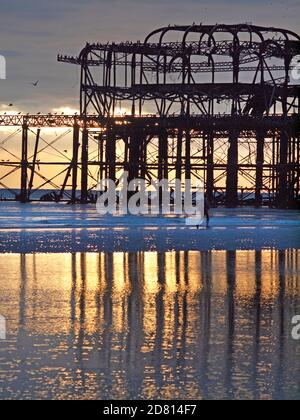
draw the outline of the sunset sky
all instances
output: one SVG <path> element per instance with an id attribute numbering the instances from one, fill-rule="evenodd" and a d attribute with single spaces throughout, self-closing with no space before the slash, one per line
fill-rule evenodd
<path id="1" fill-rule="evenodd" d="M 47 113 L 53 110 L 69 107 L 71 111 L 78 108 L 79 75 L 76 67 L 56 62 L 57 53 L 77 54 L 87 41 L 102 41 L 142 40 L 145 34 L 158 27 L 170 24 L 189 24 L 202 22 L 206 24 L 252 22 L 257 25 L 278 26 L 300 32 L 300 0 L 287 0 L 253 1 L 235 0 L 229 1 L 221 0 L 102 0 L 54 0 L 50 1 L 40 0 L 11 0 L 7 2 L 1 1 L 0 30 L 0 53 L 7 58 L 7 80 L 0 80 L 0 112 L 10 111 L 37 112 Z M 40 83 L 35 89 L 30 83 L 40 79 Z M 15 104 L 13 108 L 6 107 L 11 103 Z"/>

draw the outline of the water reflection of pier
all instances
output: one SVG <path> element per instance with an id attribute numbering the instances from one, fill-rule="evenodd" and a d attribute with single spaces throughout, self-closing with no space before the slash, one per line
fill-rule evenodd
<path id="1" fill-rule="evenodd" d="M 216 252 L 140 253 L 51 255 L 15 256 L 7 257 L 14 259 L 20 258 L 20 286 L 10 300 L 19 300 L 15 315 L 19 349 L 24 350 L 24 340 L 28 345 L 31 337 L 52 337 L 48 342 L 53 346 L 46 362 L 49 369 L 58 365 L 65 368 L 57 374 L 58 380 L 53 384 L 57 393 L 66 393 L 71 382 L 86 397 L 102 397 L 193 398 L 269 397 L 283 392 L 288 375 L 300 374 L 294 371 L 300 357 L 293 349 L 289 334 L 289 323 L 299 304 L 299 251 L 279 252 L 275 251 L 249 252 L 232 252 Z M 20 372 L 29 376 L 26 360 L 38 352 L 34 344 L 20 359 Z M 292 370 L 278 380 L 283 364 Z M 56 354 L 55 364 L 50 354 Z"/>

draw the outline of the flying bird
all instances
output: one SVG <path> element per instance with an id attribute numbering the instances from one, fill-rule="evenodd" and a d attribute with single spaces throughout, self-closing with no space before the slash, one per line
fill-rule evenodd
<path id="1" fill-rule="evenodd" d="M 39 80 L 38 80 L 35 82 L 30 83 L 35 87 L 37 87 L 39 83 Z"/>

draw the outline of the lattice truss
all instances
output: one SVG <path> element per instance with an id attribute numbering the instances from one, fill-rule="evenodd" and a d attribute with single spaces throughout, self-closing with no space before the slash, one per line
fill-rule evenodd
<path id="1" fill-rule="evenodd" d="M 166 178 L 170 180 L 196 178 L 204 180 L 208 198 L 213 202 L 234 206 L 251 201 L 259 205 L 266 203 L 283 207 L 294 204 L 299 196 L 299 84 L 290 77 L 293 62 L 300 52 L 300 37 L 291 31 L 275 28 L 265 28 L 246 24 L 236 25 L 214 25 L 170 26 L 156 30 L 147 36 L 143 42 L 100 43 L 88 44 L 77 57 L 59 55 L 58 61 L 79 65 L 81 70 L 80 97 L 80 116 L 31 116 L 0 119 L 0 126 L 15 125 L 22 126 L 22 152 L 18 162 L 21 173 L 21 198 L 29 197 L 31 172 L 36 172 L 37 162 L 42 165 L 40 140 L 36 153 L 28 156 L 24 131 L 31 128 L 66 127 L 72 131 L 70 155 L 60 157 L 66 161 L 65 172 L 57 176 L 56 181 L 47 178 L 59 192 L 58 199 L 62 199 L 68 190 L 72 201 L 86 202 L 93 199 L 92 191 L 99 180 L 108 177 L 117 181 L 124 170 L 128 170 L 130 178 L 145 177 L 148 181 Z M 58 136 L 48 142 L 47 151 L 53 152 Z M 38 136 L 35 130 L 35 147 Z"/>
<path id="2" fill-rule="evenodd" d="M 101 137 L 110 168 L 105 174 L 115 178 L 117 166 L 115 146 L 119 140 L 123 141 L 123 166 L 127 167 L 133 177 L 141 175 L 150 178 L 181 178 L 199 177 L 205 181 L 207 192 L 211 200 L 223 199 L 230 205 L 237 205 L 240 200 L 253 199 L 259 205 L 267 197 L 270 202 L 283 206 L 296 199 L 299 192 L 299 86 L 289 78 L 293 61 L 299 53 L 299 36 L 291 31 L 274 28 L 265 28 L 243 24 L 207 26 L 203 25 L 181 26 L 171 26 L 159 29 L 148 35 L 143 42 L 108 43 L 87 44 L 78 57 L 59 56 L 59 61 L 81 65 L 81 115 L 86 116 L 93 112 L 107 119 L 106 131 Z M 123 124 L 119 122 L 119 127 L 111 123 L 111 119 L 121 115 L 125 118 Z M 126 115 L 136 117 L 136 123 L 126 124 Z M 155 115 L 152 121 L 144 120 L 147 115 Z"/>

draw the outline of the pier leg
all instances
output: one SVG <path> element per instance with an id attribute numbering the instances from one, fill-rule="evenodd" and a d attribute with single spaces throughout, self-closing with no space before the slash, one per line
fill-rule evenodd
<path id="1" fill-rule="evenodd" d="M 299 166 L 300 158 L 300 139 L 299 135 L 296 139 L 295 137 L 296 147 L 296 154 L 294 162 L 296 163 L 295 170 L 295 176 L 296 180 L 295 189 L 294 198 L 296 201 L 298 196 L 299 198 L 300 192 L 300 164 Z"/>
<path id="2" fill-rule="evenodd" d="M 141 177 L 142 179 L 146 179 L 147 169 L 147 149 L 148 141 L 147 136 L 144 136 L 142 144 L 141 153 Z"/>
<path id="3" fill-rule="evenodd" d="M 38 129 L 37 132 L 35 144 L 34 154 L 33 159 L 33 163 L 31 169 L 31 175 L 28 187 L 28 200 L 30 200 L 31 191 L 32 189 L 34 180 L 36 163 L 37 161 L 38 151 L 40 136 L 41 129 Z"/>
<path id="4" fill-rule="evenodd" d="M 159 155 L 158 160 L 159 158 L 158 179 L 160 180 L 164 179 L 168 179 L 168 134 L 166 130 L 163 130 L 160 135 L 159 138 Z"/>
<path id="5" fill-rule="evenodd" d="M 107 173 L 107 177 L 114 182 L 116 182 L 116 138 L 114 134 L 110 134 L 107 136 L 106 147 L 106 155 Z"/>
<path id="6" fill-rule="evenodd" d="M 27 172 L 28 166 L 28 127 L 25 123 L 23 126 L 22 133 L 22 149 L 21 170 L 21 188 L 20 201 L 25 204 L 28 200 L 27 184 L 28 176 Z"/>
<path id="7" fill-rule="evenodd" d="M 214 200 L 214 140 L 213 133 L 208 131 L 207 136 L 207 199 L 211 204 Z"/>
<path id="8" fill-rule="evenodd" d="M 180 180 L 181 182 L 182 178 L 182 154 L 183 136 L 183 130 L 181 129 L 178 130 L 177 145 L 177 151 L 176 170 L 176 179 Z"/>
<path id="9" fill-rule="evenodd" d="M 76 202 L 77 182 L 78 180 L 78 161 L 79 141 L 79 136 L 80 130 L 78 125 L 75 125 L 73 129 L 73 149 L 72 170 L 72 196 L 71 200 L 72 204 L 75 204 Z"/>
<path id="10" fill-rule="evenodd" d="M 186 150 L 185 169 L 185 178 L 186 180 L 190 180 L 191 178 L 191 137 L 190 132 L 188 129 L 186 132 Z"/>
<path id="11" fill-rule="evenodd" d="M 255 202 L 257 207 L 260 207 L 262 204 L 262 198 L 263 178 L 263 174 L 264 156 L 265 134 L 263 131 L 258 131 L 257 134 L 257 142 L 256 173 L 256 179 L 255 198 Z"/>
<path id="12" fill-rule="evenodd" d="M 287 164 L 288 160 L 288 147 L 289 137 L 286 131 L 282 129 L 281 133 L 280 144 L 280 154 L 279 177 L 279 185 L 278 204 L 279 208 L 283 209 L 287 208 L 288 202 L 288 188 L 287 184 L 288 166 Z"/>
<path id="13" fill-rule="evenodd" d="M 162 181 L 164 179 L 168 179 L 168 133 L 166 130 L 162 130 L 159 136 L 159 140 L 158 167 L 158 181 Z M 163 190 L 161 186 L 159 189 L 159 195 L 160 209 L 162 209 L 163 195 Z"/>
<path id="14" fill-rule="evenodd" d="M 140 151 L 140 144 L 141 138 L 138 133 L 136 133 L 130 138 L 129 153 L 129 181 L 130 181 L 139 177 L 139 173 Z"/>
<path id="15" fill-rule="evenodd" d="M 126 136 L 124 139 L 124 169 L 127 173 L 129 169 L 128 163 L 129 161 L 129 150 L 130 138 Z"/>
<path id="16" fill-rule="evenodd" d="M 231 208 L 237 207 L 238 203 L 238 143 L 239 133 L 236 129 L 230 132 L 229 143 L 230 144 L 228 152 L 227 174 L 226 189 L 226 201 L 227 207 L 233 207 Z"/>
<path id="17" fill-rule="evenodd" d="M 85 205 L 88 201 L 88 131 L 85 127 L 83 130 L 82 137 L 82 164 L 81 185 L 81 203 Z"/>

